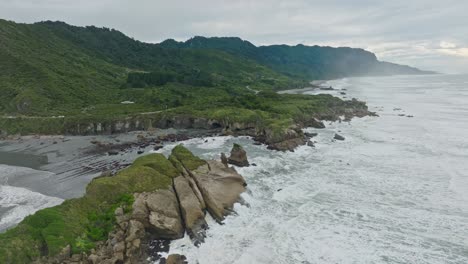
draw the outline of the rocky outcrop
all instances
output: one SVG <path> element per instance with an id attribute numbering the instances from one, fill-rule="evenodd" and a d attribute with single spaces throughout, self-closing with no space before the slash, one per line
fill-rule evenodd
<path id="1" fill-rule="evenodd" d="M 207 228 L 207 224 L 205 220 L 204 205 L 201 204 L 199 199 L 192 188 L 188 179 L 184 176 L 180 176 L 174 179 L 174 187 L 178 196 L 180 208 L 187 232 L 192 240 L 197 245 L 204 242 L 205 234 L 205 229 Z"/>
<path id="2" fill-rule="evenodd" d="M 205 231 L 208 227 L 205 218 L 207 211 L 218 221 L 222 221 L 225 216 L 233 212 L 233 206 L 240 199 L 240 195 L 245 189 L 246 184 L 243 178 L 235 169 L 227 167 L 219 161 L 204 161 L 196 157 L 186 149 L 179 145 L 174 150 L 169 160 L 159 154 L 148 155 L 134 162 L 134 166 L 145 167 L 140 172 L 155 170 L 153 177 L 170 177 L 171 184 L 166 184 L 155 190 L 134 193 L 132 203 L 120 205 L 114 212 L 115 218 L 115 224 L 106 241 L 96 242 L 95 246 L 89 253 L 73 254 L 72 246 L 68 245 L 54 257 L 44 257 L 33 263 L 99 264 L 134 264 L 154 262 L 153 253 L 150 249 L 154 240 L 165 241 L 182 238 L 186 232 L 196 246 L 205 241 Z M 178 255 L 172 255 L 165 259 L 161 259 L 161 263 L 187 263 L 184 256 Z M 109 180 L 116 176 L 109 176 Z"/>
<path id="3" fill-rule="evenodd" d="M 335 132 L 334 139 L 337 140 L 342 141 L 346 139 L 342 136 L 336 133 Z"/>
<path id="4" fill-rule="evenodd" d="M 191 171 L 190 174 L 195 180 L 202 194 L 208 210 L 213 217 L 218 221 L 222 221 L 226 215 L 228 215 L 232 210 L 234 203 L 238 201 L 241 193 L 245 191 L 246 183 L 242 176 L 236 172 L 234 168 L 226 168 L 222 163 L 215 161 L 208 161 L 206 165 L 201 166 L 195 170 Z"/>
<path id="5" fill-rule="evenodd" d="M 221 163 L 226 167 L 228 167 L 229 162 L 225 154 L 223 153 L 221 153 Z"/>
<path id="6" fill-rule="evenodd" d="M 149 211 L 149 228 L 152 234 L 161 239 L 177 239 L 183 237 L 184 233 L 177 197 L 173 190 L 169 189 L 170 190 L 161 190 L 154 193 L 146 194 L 142 194 L 138 197 L 143 197 Z"/>
<path id="7" fill-rule="evenodd" d="M 249 163 L 247 158 L 247 154 L 245 150 L 240 145 L 236 144 L 234 144 L 230 154 L 230 156 L 227 161 L 230 164 L 241 167 L 249 166 Z"/>
<path id="8" fill-rule="evenodd" d="M 170 190 L 159 190 L 153 193 L 143 193 L 135 195 L 135 200 L 133 204 L 132 219 L 140 222 L 152 235 L 162 239 L 175 239 L 183 237 L 183 233 L 184 231 L 177 198 L 173 190 L 169 189 Z"/>
<path id="9" fill-rule="evenodd" d="M 182 255 L 176 254 L 172 254 L 170 255 L 169 255 L 163 264 L 187 264 L 186 257 Z"/>
<path id="10" fill-rule="evenodd" d="M 303 145 L 307 143 L 307 139 L 304 135 L 300 126 L 290 126 L 289 128 L 277 131 L 269 129 L 265 131 L 265 135 L 263 139 L 259 139 L 264 141 L 264 143 L 268 145 L 268 149 L 283 151 L 293 151 L 297 146 Z"/>
<path id="11" fill-rule="evenodd" d="M 364 102 L 353 99 L 346 101 L 335 101 L 331 100 L 324 108 L 311 111 L 307 111 L 300 113 L 291 120 L 291 126 L 278 127 L 274 124 L 260 117 L 255 121 L 247 120 L 243 122 L 239 121 L 233 121 L 228 118 L 219 118 L 215 119 L 192 116 L 188 114 L 174 114 L 154 112 L 138 114 L 133 116 L 103 121 L 97 117 L 75 118 L 63 118 L 63 126 L 57 127 L 49 131 L 34 131 L 37 133 L 43 133 L 79 135 L 88 135 L 122 133 L 133 131 L 151 130 L 158 128 L 164 129 L 168 128 L 187 129 L 204 129 L 213 132 L 220 132 L 225 135 L 232 135 L 236 136 L 240 135 L 253 137 L 256 141 L 267 145 L 271 149 L 285 151 L 293 151 L 296 147 L 307 143 L 301 130 L 306 127 L 325 128 L 324 120 L 333 121 L 348 121 L 355 117 L 361 117 L 376 114 L 369 111 Z M 21 127 L 20 122 L 27 122 L 27 120 L 13 119 L 7 122 L 18 122 L 19 124 L 12 127 Z M 35 122 L 50 122 L 46 117 L 42 119 L 36 119 Z M 7 135 L 8 129 L 1 129 L 3 134 Z M 39 125 L 36 127 L 48 127 Z"/>

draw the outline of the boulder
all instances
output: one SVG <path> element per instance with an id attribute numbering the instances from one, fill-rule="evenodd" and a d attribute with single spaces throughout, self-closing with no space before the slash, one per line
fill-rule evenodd
<path id="1" fill-rule="evenodd" d="M 226 168 L 221 162 L 215 161 L 207 161 L 207 164 L 201 166 L 197 169 L 191 172 L 202 194 L 209 212 L 218 221 L 222 221 L 226 215 L 232 211 L 233 206 L 240 198 L 240 194 L 245 191 L 246 183 L 242 176 L 236 172 L 236 170 L 232 168 Z"/>
<path id="2" fill-rule="evenodd" d="M 307 132 L 306 133 L 305 131 L 304 135 L 309 138 L 312 138 L 317 136 L 319 134 L 314 132 L 313 133 Z"/>
<path id="3" fill-rule="evenodd" d="M 339 140 L 342 141 L 346 139 L 342 136 L 338 134 L 335 134 L 334 137 L 335 140 Z"/>
<path id="4" fill-rule="evenodd" d="M 184 220 L 187 232 L 192 240 L 193 240 L 195 245 L 197 245 L 203 242 L 205 237 L 205 231 L 207 224 L 205 221 L 205 215 L 201 204 L 195 193 L 191 187 L 189 181 L 183 176 L 179 176 L 174 179 L 174 187 L 178 197 L 183 220 Z"/>
<path id="5" fill-rule="evenodd" d="M 153 193 L 147 193 L 145 199 L 147 207 L 149 211 L 149 228 L 154 235 L 161 239 L 175 239 L 182 238 L 184 234 L 184 230 L 180 214 L 177 198 L 173 190 L 159 190 Z"/>
<path id="6" fill-rule="evenodd" d="M 132 206 L 132 214 L 131 218 L 135 220 L 137 220 L 144 224 L 145 227 L 149 227 L 149 212 L 148 208 L 146 204 L 147 195 L 145 194 L 137 194 L 139 195 L 135 195 L 135 200 Z"/>
<path id="7" fill-rule="evenodd" d="M 249 166 L 249 163 L 247 157 L 246 151 L 240 145 L 236 144 L 234 144 L 230 154 L 230 156 L 228 159 L 228 163 L 237 166 L 242 167 Z"/>
<path id="8" fill-rule="evenodd" d="M 55 257 L 55 260 L 58 262 L 56 263 L 61 263 L 70 258 L 71 254 L 71 247 L 72 246 L 68 245 L 66 247 L 62 249 L 60 253 Z"/>
<path id="9" fill-rule="evenodd" d="M 306 144 L 307 140 L 302 131 L 300 127 L 296 126 L 290 126 L 289 128 L 279 131 L 275 131 L 271 129 L 265 129 L 265 142 L 268 146 L 268 149 L 283 151 L 288 151 L 286 150 L 293 151 L 298 146 Z"/>
<path id="10" fill-rule="evenodd" d="M 130 220 L 129 222 L 125 240 L 125 255 L 128 259 L 132 259 L 139 258 L 142 254 L 142 250 L 140 246 L 141 239 L 143 239 L 145 235 L 145 229 L 144 225 L 140 222 L 136 220 Z M 117 247 L 113 246 L 113 251 L 122 249 L 116 244 Z M 122 252 L 115 252 L 118 253 L 124 253 Z M 120 254 L 116 254 L 120 256 Z"/>
<path id="11" fill-rule="evenodd" d="M 315 118 L 310 118 L 310 119 L 304 122 L 304 124 L 305 126 L 319 129 L 323 129 L 325 128 L 325 124 L 321 121 Z"/>
<path id="12" fill-rule="evenodd" d="M 187 264 L 186 257 L 182 255 L 176 254 L 172 254 L 168 256 L 165 263 L 168 264 Z"/>

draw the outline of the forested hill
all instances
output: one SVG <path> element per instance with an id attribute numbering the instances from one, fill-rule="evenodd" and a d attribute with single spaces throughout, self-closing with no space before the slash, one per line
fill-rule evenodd
<path id="1" fill-rule="evenodd" d="M 313 79 L 324 79 L 371 74 L 410 74 L 423 72 L 413 68 L 377 61 L 375 55 L 360 49 L 298 46 L 291 47 L 283 45 L 259 47 L 238 38 L 212 38 L 196 37 L 185 42 L 168 40 L 160 44 L 153 44 L 137 41 L 116 30 L 91 26 L 85 27 L 72 26 L 65 23 L 48 21 L 32 24 L 21 24 L 0 19 L 0 114 L 51 115 L 97 113 L 125 113 L 157 110 L 195 103 L 199 105 L 200 93 L 210 93 L 212 103 L 221 98 L 220 105 L 226 105 L 226 99 L 244 93 L 246 86 L 258 90 L 275 90 L 302 87 Z M 137 103 L 124 109 L 118 103 L 129 99 Z"/>
<path id="2" fill-rule="evenodd" d="M 296 46 L 280 45 L 262 46 L 258 47 L 247 41 L 234 37 L 215 37 L 209 38 L 197 36 L 184 42 L 178 42 L 172 39 L 164 41 L 160 45 L 165 48 L 206 49 L 222 50 L 235 55 L 240 56 L 254 60 L 259 63 L 289 76 L 311 79 L 328 79 L 355 76 L 380 75 L 411 74 L 425 74 L 432 72 L 423 71 L 412 67 L 379 61 L 373 53 L 360 49 L 344 47 L 337 48 L 329 47 L 297 45 Z"/>
<path id="3" fill-rule="evenodd" d="M 72 26 L 62 22 L 44 22 L 33 24 L 21 24 L 0 19 L 0 113 L 19 113 L 31 115 L 40 114 L 57 114 L 105 104 L 114 104 L 126 100 L 138 101 L 142 109 L 147 110 L 163 97 L 171 102 L 164 102 L 166 106 L 178 105 L 189 87 L 209 87 L 234 88 L 248 85 L 266 88 L 278 88 L 299 85 L 302 81 L 290 78 L 252 60 L 232 55 L 222 51 L 209 50 L 167 49 L 155 44 L 144 43 L 128 37 L 116 30 L 105 28 Z M 170 85 L 176 86 L 178 95 L 169 89 L 165 89 L 164 97 L 154 88 Z"/>

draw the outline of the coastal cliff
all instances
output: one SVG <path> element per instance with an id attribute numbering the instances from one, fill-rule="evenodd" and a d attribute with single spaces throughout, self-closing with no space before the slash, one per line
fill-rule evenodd
<path id="1" fill-rule="evenodd" d="M 365 103 L 354 99 L 345 101 L 329 96 L 318 96 L 310 98 L 319 99 L 313 106 L 307 105 L 301 106 L 300 102 L 290 101 L 297 109 L 288 114 L 266 113 L 259 111 L 240 109 L 234 109 L 199 112 L 194 111 L 190 114 L 170 111 L 166 112 L 117 117 L 85 116 L 48 118 L 44 117 L 31 118 L 27 117 L 9 118 L 0 118 L 0 137 L 17 134 L 25 135 L 32 134 L 61 135 L 101 135 L 170 128 L 181 129 L 195 129 L 210 130 L 216 133 L 227 135 L 250 136 L 259 142 L 267 145 L 271 149 L 284 151 L 288 150 L 292 151 L 296 147 L 307 143 L 307 139 L 301 129 L 307 127 L 324 128 L 323 121 L 335 121 L 342 120 L 347 121 L 354 117 L 361 117 L 374 114 L 369 112 Z"/>
<path id="2" fill-rule="evenodd" d="M 58 206 L 41 210 L 33 215 L 27 217 L 17 226 L 0 235 L 0 263 L 17 263 L 145 263 L 154 258 L 150 249 L 154 240 L 165 241 L 182 238 L 186 233 L 196 246 L 204 241 L 207 224 L 204 217 L 208 213 L 220 223 L 232 210 L 232 206 L 239 200 L 241 193 L 245 191 L 246 181 L 234 169 L 227 167 L 219 161 L 209 161 L 201 160 L 181 145 L 173 149 L 168 159 L 161 154 L 151 154 L 139 158 L 129 167 L 112 176 L 95 178 L 88 186 L 85 195 L 81 198 L 68 200 Z"/>

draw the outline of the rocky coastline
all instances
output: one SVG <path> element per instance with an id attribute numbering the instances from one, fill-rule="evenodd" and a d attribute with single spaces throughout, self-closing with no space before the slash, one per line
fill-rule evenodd
<path id="1" fill-rule="evenodd" d="M 217 119 L 201 117 L 195 117 L 190 115 L 180 114 L 170 114 L 140 115 L 119 119 L 103 121 L 63 120 L 56 128 L 41 132 L 33 133 L 23 132 L 26 134 L 35 134 L 88 135 L 107 135 L 125 133 L 136 131 L 153 131 L 159 129 L 189 129 L 210 131 L 213 134 L 241 136 L 249 136 L 259 143 L 266 144 L 269 149 L 283 151 L 293 151 L 298 146 L 307 144 L 309 138 L 302 133 L 302 129 L 307 127 L 320 128 L 325 128 L 324 121 L 349 121 L 354 117 L 361 117 L 369 115 L 376 115 L 368 110 L 366 103 L 353 99 L 338 105 L 330 105 L 326 111 L 311 115 L 297 115 L 289 124 L 278 126 L 280 127 L 265 124 L 265 120 L 249 121 L 234 121 L 227 119 Z M 19 136 L 5 129 L 0 129 L 0 138 L 6 139 Z M 9 120 L 9 122 L 28 122 L 28 120 L 23 120 L 19 118 Z M 169 138 L 170 141 L 181 140 L 177 138 Z M 97 146 L 103 149 L 110 146 Z M 47 119 L 39 122 L 48 122 Z M 168 140 L 163 138 L 158 141 Z M 113 146 L 108 149 L 112 150 Z"/>
<path id="2" fill-rule="evenodd" d="M 248 166 L 247 157 L 241 146 L 234 146 L 228 159 L 223 153 L 220 161 L 202 161 L 180 145 L 173 150 L 171 155 L 167 158 L 160 154 L 152 154 L 138 158 L 134 163 L 119 167 L 94 179 L 88 186 L 84 197 L 77 200 L 84 199 L 88 204 L 87 197 L 94 197 L 108 207 L 107 194 L 115 186 L 125 193 L 130 192 L 132 196 L 131 203 L 123 204 L 119 203 L 117 207 L 110 207 L 112 217 L 115 221 L 106 239 L 93 242 L 87 241 L 88 237 L 78 237 L 62 247 L 53 249 L 49 248 L 47 239 L 35 246 L 27 245 L 25 250 L 35 252 L 31 258 L 37 263 L 107 263 L 145 263 L 158 260 L 160 256 L 154 253 L 155 241 L 163 246 L 171 240 L 180 238 L 187 234 L 195 245 L 203 243 L 207 226 L 204 215 L 209 214 L 220 223 L 227 214 L 231 213 L 233 204 L 239 201 L 240 195 L 245 189 L 245 181 L 230 164 L 238 166 Z M 313 116 L 298 116 L 289 125 L 277 127 L 264 125 L 260 122 L 234 122 L 177 115 L 164 120 L 160 119 L 157 126 L 137 126 L 133 123 L 120 123 L 111 125 L 115 130 L 102 130 L 103 125 L 99 123 L 89 124 L 86 130 L 76 130 L 72 133 L 98 135 L 104 133 L 123 133 L 135 130 L 152 131 L 158 128 L 198 129 L 221 135 L 250 136 L 256 144 L 265 144 L 270 150 L 291 151 L 301 145 L 314 145 L 310 139 L 316 135 L 302 132 L 305 127 L 325 128 L 324 121 L 348 121 L 355 117 L 361 117 L 375 114 L 368 111 L 366 104 L 355 100 L 345 102 L 345 107 L 336 107 L 330 106 L 329 111 Z M 138 142 L 130 143 L 117 143 L 90 142 L 95 146 L 87 151 L 91 153 L 106 153 L 111 156 L 128 147 L 151 147 L 156 150 L 162 147 L 165 142 L 175 142 L 190 139 L 185 135 L 170 134 L 149 138 L 137 135 Z M 9 263 L 15 263 L 15 254 L 22 250 L 21 246 L 14 249 L 6 247 L 0 250 L 0 258 Z M 161 263 L 186 263 L 183 256 L 170 256 L 166 259 L 161 259 Z M 128 177 L 135 172 L 144 179 L 140 184 Z M 3 233 L 0 237 L 0 246 L 12 244 L 8 239 L 1 242 Z M 27 233 L 25 237 L 17 236 L 20 241 L 33 239 Z M 23 220 L 28 224 L 38 213 Z M 24 228 L 21 224 L 12 230 Z M 80 204 L 73 207 L 88 208 Z M 12 137 L 3 132 L 5 138 Z M 156 186 L 149 190 L 147 186 Z M 45 246 L 45 250 L 37 249 Z M 156 177 L 154 182 L 150 177 Z M 115 204 L 115 197 L 111 199 Z M 57 210 L 71 210 L 61 208 Z"/>
<path id="3" fill-rule="evenodd" d="M 210 160 L 201 160 L 181 145 L 177 145 L 167 159 L 161 154 L 150 154 L 139 158 L 128 168 L 121 171 L 114 176 L 105 176 L 94 179 L 88 186 L 85 196 L 76 200 L 70 200 L 71 205 L 62 204 L 55 208 L 45 209 L 27 218 L 16 227 L 0 235 L 0 263 L 21 263 L 27 259 L 34 263 L 106 264 L 123 263 L 151 263 L 159 259 L 152 245 L 157 241 L 164 244 L 171 240 L 178 239 L 187 234 L 195 245 L 203 244 L 205 237 L 205 231 L 208 227 L 205 217 L 209 213 L 217 222 L 222 222 L 225 216 L 232 212 L 234 203 L 238 202 L 247 185 L 243 177 L 232 167 L 227 166 L 220 161 Z M 57 231 L 52 236 L 36 239 L 34 232 L 45 233 L 47 229 L 55 228 L 54 219 L 47 211 L 59 211 L 59 215 L 68 214 L 88 215 L 103 206 L 108 206 L 112 225 L 106 239 L 89 243 L 89 226 L 95 220 L 79 221 L 80 225 L 87 225 L 87 228 L 79 228 L 85 233 L 71 240 L 63 241 L 62 234 Z M 108 191 L 132 195 L 128 202 L 109 207 L 110 203 L 115 203 L 114 195 Z M 182 256 L 170 256 L 166 259 L 161 259 L 162 263 L 186 263 Z M 19 232 L 26 237 L 15 236 L 10 238 L 10 232 Z M 38 221 L 50 224 L 37 226 Z M 92 247 L 84 247 L 88 242 Z M 43 220 L 41 214 L 47 215 Z M 58 244 L 65 246 L 57 248 Z"/>

